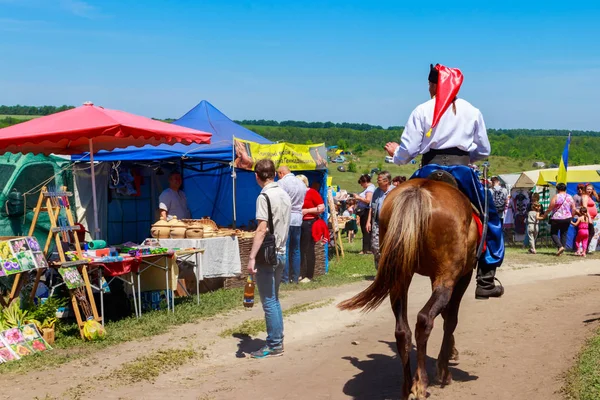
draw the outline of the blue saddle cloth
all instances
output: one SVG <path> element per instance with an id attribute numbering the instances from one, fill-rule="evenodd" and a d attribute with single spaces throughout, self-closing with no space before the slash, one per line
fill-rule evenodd
<path id="1" fill-rule="evenodd" d="M 481 215 L 483 215 L 484 209 L 484 187 L 479 178 L 474 170 L 466 166 L 442 166 L 434 164 L 429 164 L 416 171 L 411 178 L 426 178 L 437 170 L 443 170 L 451 174 L 456 180 L 460 191 L 465 194 L 478 209 Z M 491 190 L 488 194 L 488 226 L 486 242 L 487 246 L 479 261 L 479 267 L 486 270 L 498 268 L 502 263 L 505 252 L 503 235 L 502 222 L 493 203 Z"/>

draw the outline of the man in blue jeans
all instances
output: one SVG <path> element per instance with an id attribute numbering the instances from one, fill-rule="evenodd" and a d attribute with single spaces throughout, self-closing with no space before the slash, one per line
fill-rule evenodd
<path id="1" fill-rule="evenodd" d="M 255 164 L 255 174 L 257 182 L 263 189 L 257 199 L 256 206 L 256 218 L 258 225 L 250 254 L 247 268 L 249 274 L 256 274 L 256 283 L 264 310 L 267 330 L 266 346 L 250 354 L 254 358 L 264 358 L 283 355 L 283 320 L 282 311 L 278 296 L 281 279 L 285 264 L 286 250 L 286 242 L 290 223 L 291 203 L 289 195 L 274 181 L 275 175 L 275 167 L 272 161 L 268 159 L 262 159 Z M 269 226 L 269 204 L 270 204 L 273 232 L 268 232 L 275 235 L 275 239 L 277 250 L 277 266 L 256 264 L 256 256 L 263 242 Z"/>
<path id="2" fill-rule="evenodd" d="M 299 279 L 301 264 L 300 242 L 303 216 L 302 211 L 304 201 L 306 194 L 306 187 L 304 183 L 293 174 L 288 166 L 280 166 L 277 171 L 278 179 L 277 184 L 290 196 L 291 202 L 291 215 L 289 231 L 287 243 L 287 257 L 282 277 L 282 283 L 289 283 L 290 281 L 297 284 Z"/>

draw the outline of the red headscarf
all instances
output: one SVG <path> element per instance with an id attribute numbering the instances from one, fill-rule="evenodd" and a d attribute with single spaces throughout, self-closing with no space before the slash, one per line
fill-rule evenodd
<path id="1" fill-rule="evenodd" d="M 435 67 L 431 66 L 429 81 L 437 84 L 434 112 L 432 126 L 425 136 L 430 137 L 432 130 L 436 126 L 443 115 L 455 99 L 459 91 L 463 81 L 463 76 L 461 71 L 456 68 L 449 68 L 436 63 Z"/>

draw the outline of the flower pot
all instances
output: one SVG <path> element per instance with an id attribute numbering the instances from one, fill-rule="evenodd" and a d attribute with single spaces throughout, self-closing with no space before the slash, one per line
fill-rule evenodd
<path id="1" fill-rule="evenodd" d="M 55 332 L 54 328 L 45 328 L 43 329 L 42 330 L 42 335 L 44 339 L 50 345 L 54 344 L 55 338 Z"/>

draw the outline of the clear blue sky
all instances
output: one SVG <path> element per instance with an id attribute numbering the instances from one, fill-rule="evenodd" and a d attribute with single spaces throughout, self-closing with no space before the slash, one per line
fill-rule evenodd
<path id="1" fill-rule="evenodd" d="M 427 99 L 427 78 L 429 62 L 461 68 L 466 78 L 460 95 L 481 109 L 489 128 L 552 128 L 600 130 L 600 27 L 600 1 L 507 1 L 495 2 L 469 1 L 299 1 L 164 1 L 0 0 L 0 104 L 55 105 L 69 104 L 78 105 L 87 100 L 105 106 L 153 117 L 179 117 L 204 98 L 234 119 L 260 119 L 353 122 L 403 126 L 414 106 Z"/>

